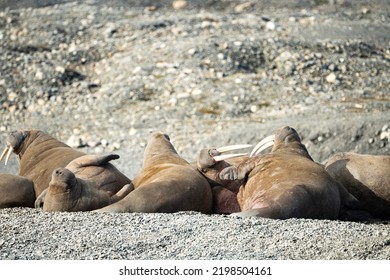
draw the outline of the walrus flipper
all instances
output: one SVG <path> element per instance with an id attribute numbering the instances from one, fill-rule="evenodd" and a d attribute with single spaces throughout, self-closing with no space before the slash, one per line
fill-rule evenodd
<path id="1" fill-rule="evenodd" d="M 111 200 L 113 204 L 114 203 L 124 198 L 128 194 L 132 191 L 134 190 L 134 186 L 131 182 L 131 184 L 127 184 L 120 189 L 117 193 L 111 196 Z"/>
<path id="2" fill-rule="evenodd" d="M 120 157 L 120 156 L 116 154 L 109 154 L 107 155 L 85 155 L 78 158 L 72 161 L 68 166 L 68 168 L 73 169 L 69 166 L 71 165 L 75 165 L 80 168 L 82 167 L 93 166 L 103 166 L 109 163 L 109 161 L 117 159 L 121 158 Z"/>
<path id="3" fill-rule="evenodd" d="M 41 193 L 36 199 L 34 205 L 35 208 L 42 208 L 44 203 L 45 197 L 47 193 L 48 189 L 45 189 L 45 190 L 41 192 Z"/>
<path id="4" fill-rule="evenodd" d="M 255 168 L 258 160 L 258 157 L 254 158 L 250 158 L 242 163 L 236 166 L 230 166 L 225 168 L 220 172 L 219 177 L 222 180 L 240 180 L 246 178 L 249 173 Z"/>

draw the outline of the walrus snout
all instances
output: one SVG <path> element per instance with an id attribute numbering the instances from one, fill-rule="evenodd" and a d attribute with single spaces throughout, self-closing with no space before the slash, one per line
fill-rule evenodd
<path id="1" fill-rule="evenodd" d="M 28 132 L 19 130 L 20 131 L 13 131 L 7 136 L 6 141 L 6 146 L 3 152 L 0 157 L 0 162 L 5 156 L 5 165 L 7 165 L 9 159 L 12 153 L 13 152 L 17 154 L 19 153 L 19 149 L 22 143 L 26 137 Z"/>
<path id="2" fill-rule="evenodd" d="M 52 174 L 52 178 L 50 183 L 49 186 L 51 185 L 58 184 L 62 184 L 66 185 L 66 189 L 70 189 L 76 179 L 76 177 L 73 172 L 65 168 L 58 168 L 54 170 Z"/>
<path id="3" fill-rule="evenodd" d="M 237 144 L 239 145 L 222 146 L 224 147 L 216 148 L 202 149 L 199 154 L 198 161 L 198 165 L 200 169 L 212 167 L 213 166 L 218 162 L 237 157 L 248 155 L 248 153 L 241 153 L 227 154 L 223 154 L 225 153 L 236 150 L 252 147 L 252 145 L 248 144 Z"/>

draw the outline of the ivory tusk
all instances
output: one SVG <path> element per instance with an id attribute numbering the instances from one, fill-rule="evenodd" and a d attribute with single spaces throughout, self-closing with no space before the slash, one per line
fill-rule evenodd
<path id="1" fill-rule="evenodd" d="M 8 151 L 9 147 L 7 146 L 6 146 L 0 157 L 0 161 L 3 160 L 4 157 Z"/>
<path id="2" fill-rule="evenodd" d="M 216 149 L 219 153 L 223 153 L 235 150 L 247 148 L 252 147 L 252 145 L 248 144 L 240 144 L 238 145 L 233 145 L 221 147 Z"/>
<path id="3" fill-rule="evenodd" d="M 239 153 L 237 154 L 228 154 L 216 156 L 213 156 L 213 159 L 217 162 L 232 158 L 238 157 L 241 156 L 248 155 L 248 153 Z"/>
<path id="4" fill-rule="evenodd" d="M 5 161 L 5 165 L 7 165 L 7 163 L 13 151 L 13 148 L 11 147 L 9 147 L 7 155 Z"/>
<path id="5" fill-rule="evenodd" d="M 274 145 L 274 141 L 271 141 L 261 146 L 255 153 L 255 155 L 257 155 L 266 149 L 273 146 Z"/>
<path id="6" fill-rule="evenodd" d="M 251 157 L 260 153 L 260 152 L 273 145 L 275 139 L 275 135 L 270 135 L 259 142 L 253 149 L 250 154 L 250 158 Z"/>

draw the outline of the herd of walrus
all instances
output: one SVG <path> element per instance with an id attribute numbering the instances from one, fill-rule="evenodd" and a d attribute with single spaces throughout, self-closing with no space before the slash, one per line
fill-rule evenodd
<path id="1" fill-rule="evenodd" d="M 19 158 L 19 174 L 0 174 L 0 208 L 17 207 L 33 207 L 48 211 L 136 212 L 151 213 L 170 213 L 182 211 L 195 211 L 207 214 L 228 214 L 241 217 L 251 216 L 278 219 L 299 218 L 362 221 L 375 219 L 386 220 L 390 219 L 390 155 L 370 155 L 345 152 L 332 155 L 324 165 L 314 161 L 294 128 L 286 126 L 276 130 L 257 144 L 250 153 L 227 153 L 236 150 L 249 148 L 253 145 L 234 145 L 217 148 L 212 147 L 201 149 L 194 162 L 188 162 L 179 155 L 170 140 L 169 136 L 161 132 L 151 134 L 144 152 L 143 164 L 138 174 L 132 180 L 117 169 L 110 161 L 120 158 L 117 154 L 99 155 L 91 155 L 75 149 L 39 130 L 21 130 L 10 133 L 6 139 L 6 147 L 0 158 L 7 163 L 13 152 Z"/>

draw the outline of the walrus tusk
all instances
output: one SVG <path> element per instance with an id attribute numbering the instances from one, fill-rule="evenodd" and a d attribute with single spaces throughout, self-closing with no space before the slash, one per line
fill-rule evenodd
<path id="1" fill-rule="evenodd" d="M 8 146 L 6 146 L 0 157 L 0 160 L 1 162 L 9 150 L 10 147 Z"/>
<path id="2" fill-rule="evenodd" d="M 258 154 L 262 151 L 269 147 L 273 146 L 275 138 L 275 135 L 270 135 L 259 142 L 253 149 L 250 154 L 250 158 L 251 157 Z"/>
<path id="3" fill-rule="evenodd" d="M 213 159 L 217 162 L 232 158 L 238 157 L 241 156 L 248 155 L 248 153 L 239 153 L 237 154 L 228 154 L 216 156 L 213 156 Z"/>
<path id="4" fill-rule="evenodd" d="M 248 144 L 240 144 L 238 145 L 233 145 L 221 147 L 216 149 L 219 153 L 223 153 L 235 150 L 247 148 L 252 147 L 252 145 Z"/>
<path id="5" fill-rule="evenodd" d="M 8 151 L 5 161 L 5 165 L 7 165 L 7 163 L 13 151 L 13 149 L 14 148 L 10 147 L 9 146 Z"/>

